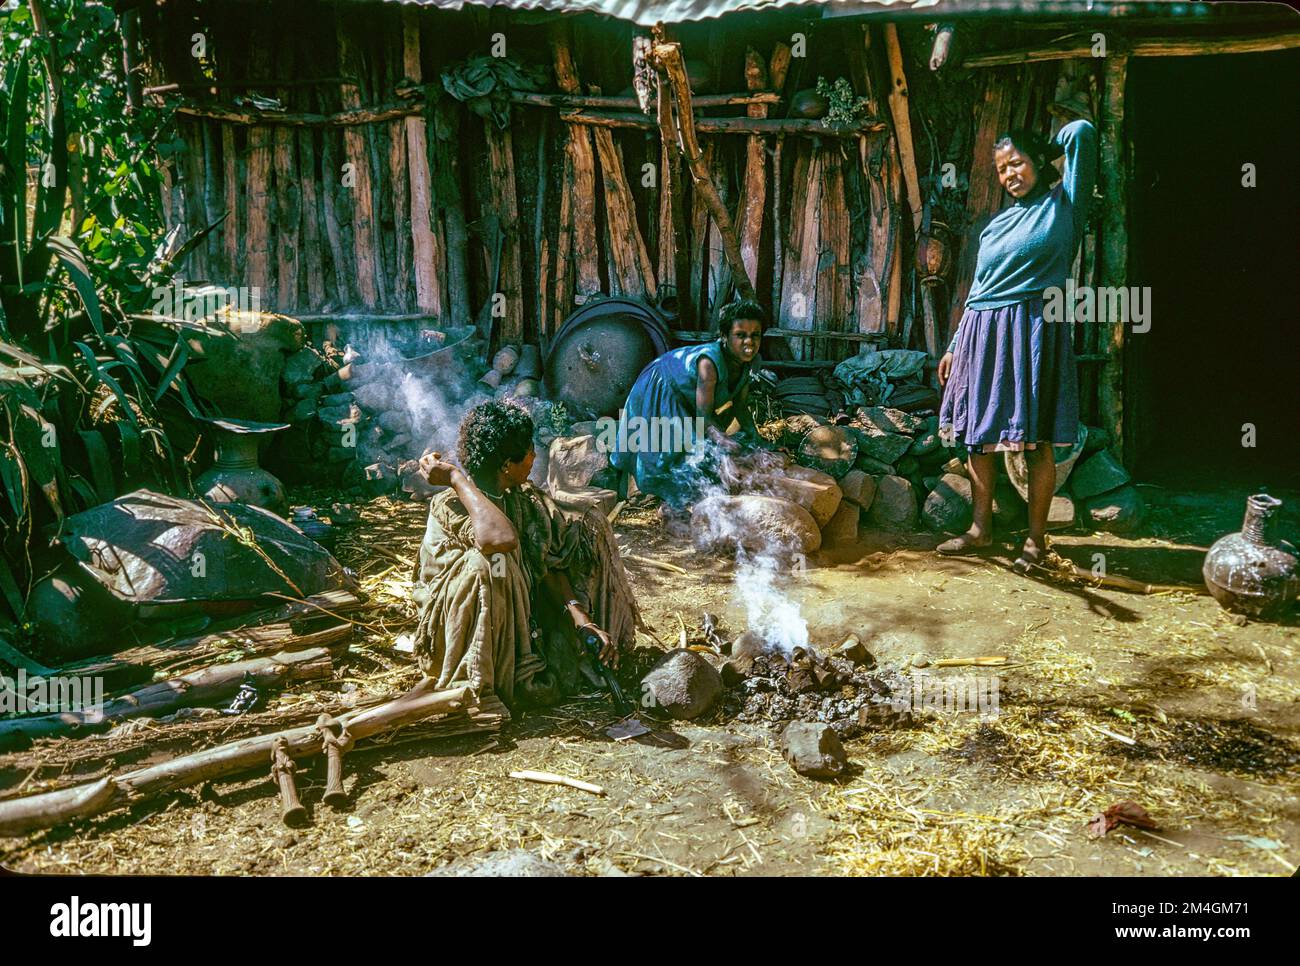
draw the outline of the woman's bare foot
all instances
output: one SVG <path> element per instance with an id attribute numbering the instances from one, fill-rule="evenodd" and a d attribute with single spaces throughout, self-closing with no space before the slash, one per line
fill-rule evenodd
<path id="1" fill-rule="evenodd" d="M 937 553 L 944 555 L 958 555 L 973 554 L 991 546 L 992 540 L 990 534 L 973 531 L 969 531 L 957 537 L 944 541 L 935 548 Z"/>

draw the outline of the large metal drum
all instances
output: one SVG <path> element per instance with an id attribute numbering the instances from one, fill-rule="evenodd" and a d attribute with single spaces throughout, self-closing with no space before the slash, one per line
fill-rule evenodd
<path id="1" fill-rule="evenodd" d="M 611 297 L 588 302 L 568 317 L 550 345 L 545 362 L 545 386 L 548 399 L 563 402 L 570 411 L 581 418 L 617 415 L 637 377 L 650 362 L 668 350 L 668 327 L 663 317 L 652 307 L 636 299 L 625 297 Z"/>

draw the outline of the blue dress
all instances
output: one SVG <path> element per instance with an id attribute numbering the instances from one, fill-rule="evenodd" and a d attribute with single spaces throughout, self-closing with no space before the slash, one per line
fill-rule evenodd
<path id="1" fill-rule="evenodd" d="M 1090 122 L 1079 120 L 1063 126 L 1055 138 L 1065 149 L 1065 168 L 1061 182 L 1018 200 L 995 215 L 980 235 L 976 267 L 965 311 L 948 349 L 953 353 L 952 371 L 944 390 L 940 420 L 945 437 L 976 451 L 1031 448 L 1040 441 L 1071 445 L 1077 438 L 1079 403 L 1071 321 L 1055 322 L 1044 319 L 1044 295 L 1065 288 L 1073 257 L 1086 226 L 1096 162 L 1096 130 Z"/>
<path id="2" fill-rule="evenodd" d="M 620 414 L 618 440 L 611 452 L 611 464 L 621 471 L 633 474 L 640 490 L 658 496 L 675 508 L 688 503 L 708 477 L 703 432 L 707 421 L 697 421 L 696 401 L 697 369 L 700 359 L 707 356 L 720 374 L 715 392 L 713 416 L 725 411 L 746 386 L 753 363 L 734 367 L 720 339 L 706 343 L 686 346 L 668 352 L 650 363 L 639 375 Z M 668 429 L 681 430 L 676 436 L 669 433 Z"/>

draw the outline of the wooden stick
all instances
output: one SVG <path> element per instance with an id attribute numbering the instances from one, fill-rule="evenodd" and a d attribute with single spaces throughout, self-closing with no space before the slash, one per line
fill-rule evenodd
<path id="1" fill-rule="evenodd" d="M 742 297 L 752 300 L 756 298 L 753 280 L 747 273 L 731 219 L 712 181 L 696 135 L 689 83 L 680 47 L 677 43 L 659 43 L 653 47 L 653 59 L 667 73 L 677 104 L 677 125 L 680 138 L 678 142 L 692 174 L 696 189 L 702 194 L 721 235 L 724 252 Z"/>
<path id="2" fill-rule="evenodd" d="M 287 752 L 296 759 L 318 755 L 324 750 L 315 723 L 240 740 L 85 785 L 0 802 L 0 837 L 21 835 L 28 831 L 60 825 L 192 785 L 263 767 L 277 738 L 286 738 Z M 413 691 L 377 707 L 341 715 L 337 721 L 358 741 L 439 714 L 446 714 L 468 708 L 473 696 L 469 687 L 446 691 Z"/>
<path id="3" fill-rule="evenodd" d="M 63 712 L 0 720 L 0 749 L 38 738 L 103 730 L 117 723 L 139 717 L 157 717 L 185 706 L 202 706 L 222 701 L 235 695 L 247 674 L 259 690 L 278 688 L 288 681 L 317 679 L 329 676 L 332 671 L 331 653 L 322 647 L 296 652 L 281 652 L 272 656 L 227 664 L 217 664 L 139 689 L 104 704 L 102 711 Z"/>
<path id="4" fill-rule="evenodd" d="M 516 779 L 542 783 L 561 785 L 601 796 L 606 795 L 606 791 L 600 786 L 580 780 L 552 773 L 527 770 L 509 772 L 509 777 Z"/>
<path id="5" fill-rule="evenodd" d="M 639 104 L 636 96 L 554 94 L 550 93 L 511 91 L 509 97 L 511 103 L 566 109 L 581 109 L 585 108 L 639 110 Z M 769 105 L 779 103 L 782 97 L 775 91 L 752 90 L 746 93 L 699 95 L 692 99 L 696 108 L 750 105 Z"/>
<path id="6" fill-rule="evenodd" d="M 1263 35 L 1192 37 L 1168 37 L 1129 41 L 1123 53 L 1132 56 L 1201 56 L 1215 54 L 1246 53 L 1290 49 L 1300 47 L 1300 30 Z M 1084 39 L 1071 39 L 1056 45 L 1039 48 L 1028 48 L 973 56 L 965 59 L 962 66 L 969 68 L 991 67 L 1040 61 L 1091 57 L 1093 44 L 1089 33 Z M 1119 52 L 1108 50 L 1107 59 Z"/>
<path id="7" fill-rule="evenodd" d="M 827 127 L 815 119 L 757 119 L 746 117 L 732 118 L 693 118 L 694 132 L 702 134 L 729 134 L 750 136 L 765 134 L 790 134 L 839 139 L 853 137 L 859 134 L 884 131 L 889 127 L 884 121 L 868 120 L 851 127 Z M 656 127 L 656 121 L 639 114 L 574 112 L 561 113 L 561 119 L 572 124 L 617 128 L 651 130 Z M 679 128 L 681 114 L 679 106 Z"/>
<path id="8" fill-rule="evenodd" d="M 910 120 L 908 90 L 896 24 L 891 22 L 884 25 L 884 35 L 889 65 L 890 81 L 889 105 L 894 122 L 894 128 L 912 213 L 914 233 L 919 234 L 923 213 L 922 199 L 915 159 Z"/>
<path id="9" fill-rule="evenodd" d="M 634 554 L 624 554 L 623 559 L 639 563 L 672 573 L 676 574 L 689 576 L 689 571 L 673 564 Z"/>
<path id="10" fill-rule="evenodd" d="M 355 105 L 345 110 L 329 114 L 298 112 L 262 112 L 255 109 L 196 102 L 181 103 L 174 112 L 179 116 L 217 120 L 229 124 L 274 127 L 284 126 L 299 127 L 352 127 L 391 122 L 422 114 L 425 107 L 424 101 L 407 101 L 369 106 Z M 346 99 L 357 101 L 356 95 Z"/>

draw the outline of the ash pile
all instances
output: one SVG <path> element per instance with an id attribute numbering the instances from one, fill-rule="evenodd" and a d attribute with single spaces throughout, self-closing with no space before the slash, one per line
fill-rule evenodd
<path id="1" fill-rule="evenodd" d="M 851 739 L 866 732 L 912 726 L 912 714 L 897 697 L 910 695 L 911 683 L 896 671 L 877 667 L 876 661 L 855 634 L 824 656 L 811 647 L 795 647 L 788 655 L 770 646 L 757 634 L 748 630 L 723 650 L 727 658 L 721 669 L 725 691 L 723 713 L 740 721 L 783 723 L 798 721 L 829 725 L 840 739 Z"/>

